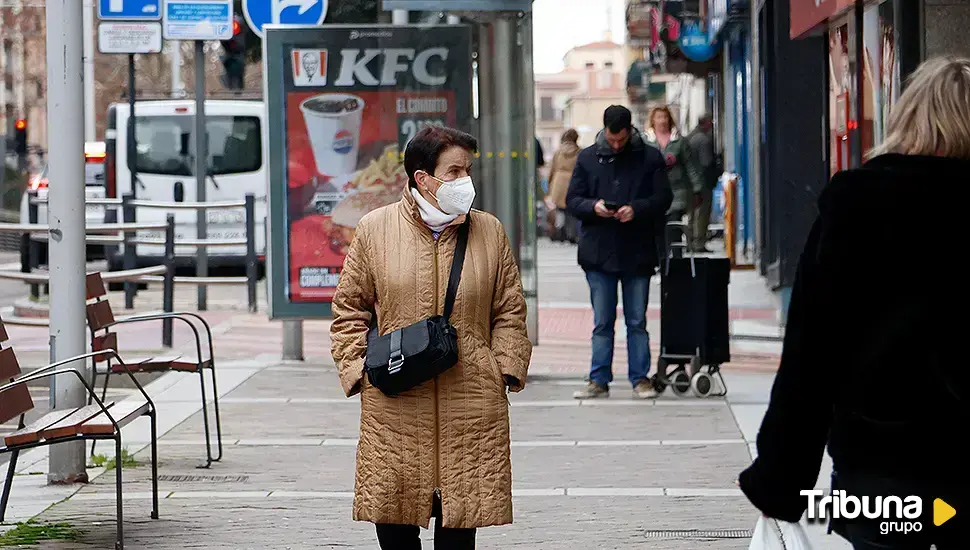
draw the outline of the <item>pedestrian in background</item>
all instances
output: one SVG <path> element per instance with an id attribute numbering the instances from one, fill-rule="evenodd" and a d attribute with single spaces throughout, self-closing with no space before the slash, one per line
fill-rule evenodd
<path id="1" fill-rule="evenodd" d="M 578 132 L 574 129 L 568 129 L 561 135 L 561 145 L 554 155 L 551 164 L 549 182 L 549 193 L 546 198 L 547 206 L 553 215 L 551 225 L 553 229 L 552 240 L 561 241 L 577 242 L 578 230 L 576 218 L 567 211 L 566 197 L 572 175 L 580 149 L 578 145 Z"/>
<path id="2" fill-rule="evenodd" d="M 435 517 L 435 549 L 474 549 L 477 528 L 512 523 L 509 405 L 507 391 L 518 392 L 524 388 L 532 350 L 526 327 L 526 306 L 519 272 L 504 227 L 493 215 L 470 209 L 476 192 L 470 176 L 477 140 L 455 129 L 430 126 L 417 134 L 406 147 L 404 164 L 409 180 L 400 202 L 369 212 L 358 224 L 332 304 L 332 352 L 346 396 L 360 394 L 361 408 L 353 519 L 375 523 L 381 549 L 420 549 L 419 527 L 428 528 L 431 517 Z M 459 344 L 458 363 L 431 380 L 391 398 L 372 385 L 364 371 L 370 326 L 376 326 L 381 336 L 442 313 L 460 225 L 469 223 L 466 255 L 450 321 L 456 330 Z"/>
<path id="3" fill-rule="evenodd" d="M 694 195 L 700 193 L 703 187 L 702 180 L 693 153 L 689 144 L 680 133 L 669 108 L 664 106 L 652 109 L 649 120 L 649 127 L 645 133 L 647 143 L 660 151 L 664 159 L 673 199 L 668 212 L 668 221 L 681 221 L 694 204 Z"/>
<path id="4" fill-rule="evenodd" d="M 926 550 L 934 543 L 939 550 L 970 548 L 970 455 L 962 436 L 970 425 L 970 373 L 962 357 L 967 328 L 962 322 L 968 297 L 965 271 L 953 265 L 952 242 L 946 237 L 964 231 L 963 216 L 933 216 L 931 238 L 927 238 L 927 213 L 939 211 L 940 197 L 957 206 L 970 200 L 967 183 L 970 172 L 970 59 L 945 58 L 928 60 L 915 71 L 889 117 L 886 138 L 861 167 L 836 173 L 818 199 L 819 213 L 808 236 L 793 285 L 782 356 L 757 441 L 757 459 L 740 475 L 739 485 L 751 502 L 766 516 L 790 522 L 799 522 L 809 502 L 799 491 L 814 489 L 826 446 L 833 462 L 832 488 L 858 498 L 919 496 L 922 500 L 921 529 L 904 534 L 880 527 L 904 521 L 893 508 L 891 518 L 830 518 L 831 529 L 852 543 L 856 550 Z M 957 510 L 956 517 L 940 526 L 932 524 L 937 497 Z"/>
<path id="5" fill-rule="evenodd" d="M 688 142 L 700 173 L 701 183 L 700 192 L 694 194 L 686 228 L 686 235 L 688 243 L 688 250 L 697 253 L 705 253 L 711 251 L 707 248 L 708 230 L 710 222 L 714 190 L 722 173 L 722 168 L 715 149 L 713 118 L 709 113 L 700 117 L 697 127 L 688 136 Z"/>
<path id="6" fill-rule="evenodd" d="M 595 325 L 593 330 L 591 368 L 588 386 L 574 395 L 579 399 L 607 397 L 613 377 L 612 369 L 618 285 L 622 285 L 623 309 L 627 331 L 628 376 L 636 398 L 656 398 L 649 374 L 651 360 L 648 333 L 646 329 L 646 313 L 651 278 L 658 265 L 657 239 L 661 238 L 660 229 L 672 199 L 663 158 L 657 150 L 646 145 L 640 132 L 632 124 L 632 113 L 624 106 L 614 105 L 605 109 L 603 130 L 598 133 L 594 144 L 582 150 L 578 155 L 566 199 L 568 211 L 578 218 L 583 225 L 579 241 L 578 260 L 585 273 L 589 285 Z"/>

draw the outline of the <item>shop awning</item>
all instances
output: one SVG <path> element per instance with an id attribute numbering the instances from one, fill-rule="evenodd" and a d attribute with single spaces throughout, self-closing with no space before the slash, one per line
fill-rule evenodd
<path id="1" fill-rule="evenodd" d="M 813 29 L 827 20 L 842 14 L 855 4 L 855 0 L 790 0 L 790 39 L 796 39 L 803 36 Z"/>

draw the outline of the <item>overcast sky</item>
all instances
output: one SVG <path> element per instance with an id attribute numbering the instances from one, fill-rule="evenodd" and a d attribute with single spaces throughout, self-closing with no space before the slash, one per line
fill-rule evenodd
<path id="1" fill-rule="evenodd" d="M 587 43 L 603 40 L 605 31 L 609 28 L 607 20 L 608 7 L 612 6 L 612 24 L 613 40 L 621 44 L 625 39 L 625 0 L 534 0 L 533 9 L 534 44 L 534 68 L 536 73 L 550 73 L 562 70 L 562 57 L 570 48 Z"/>

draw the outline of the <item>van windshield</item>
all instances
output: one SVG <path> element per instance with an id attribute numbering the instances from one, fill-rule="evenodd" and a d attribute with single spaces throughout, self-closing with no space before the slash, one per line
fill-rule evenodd
<path id="1" fill-rule="evenodd" d="M 194 150 L 195 146 L 194 116 L 150 116 L 136 118 L 136 140 L 137 144 L 136 171 L 143 173 L 178 176 L 194 176 L 195 162 Z M 236 116 L 210 116 L 205 119 L 208 138 L 208 169 L 210 174 L 219 175 L 252 172 L 259 170 L 262 164 L 262 153 L 260 123 L 258 117 Z"/>

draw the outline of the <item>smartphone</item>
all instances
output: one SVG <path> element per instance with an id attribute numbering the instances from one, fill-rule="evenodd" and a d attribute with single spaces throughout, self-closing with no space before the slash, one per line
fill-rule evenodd
<path id="1" fill-rule="evenodd" d="M 621 206 L 617 203 L 609 201 L 604 201 L 604 206 L 607 210 L 614 211 L 614 212 L 619 210 Z"/>

